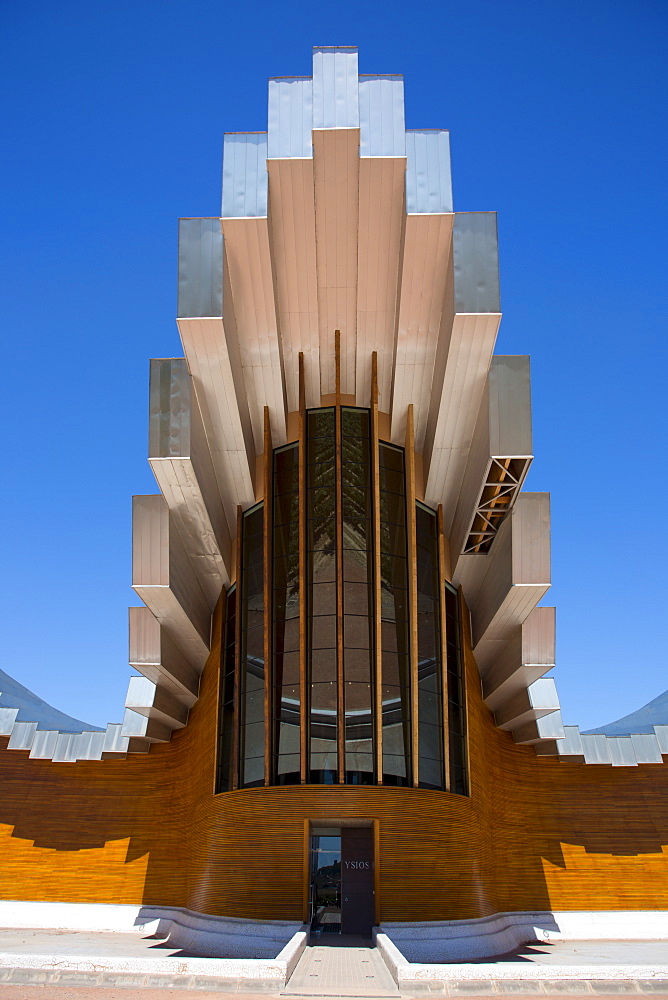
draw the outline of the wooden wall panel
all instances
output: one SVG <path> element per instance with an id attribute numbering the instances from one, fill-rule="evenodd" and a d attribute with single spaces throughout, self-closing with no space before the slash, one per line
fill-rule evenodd
<path id="1" fill-rule="evenodd" d="M 215 642 L 187 728 L 175 731 L 170 742 L 124 760 L 62 764 L 28 759 L 27 752 L 0 750 L 0 898 L 181 905 L 206 912 L 244 917 L 302 919 L 304 821 L 333 816 L 378 819 L 381 858 L 379 876 L 381 919 L 426 920 L 474 917 L 507 910 L 556 909 L 668 909 L 668 766 L 656 765 L 622 768 L 580 764 L 536 757 L 531 747 L 515 746 L 509 734 L 496 729 L 480 694 L 480 684 L 466 626 L 471 798 L 427 790 L 380 787 L 313 787 L 259 788 L 213 795 L 221 611 L 214 622 Z"/>

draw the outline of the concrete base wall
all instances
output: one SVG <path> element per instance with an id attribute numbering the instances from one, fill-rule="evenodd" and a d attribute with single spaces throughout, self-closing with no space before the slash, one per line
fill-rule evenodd
<path id="1" fill-rule="evenodd" d="M 0 927 L 53 929 L 74 931 L 131 933 L 162 938 L 172 947 L 203 956 L 207 959 L 225 959 L 230 966 L 230 974 L 243 978 L 277 978 L 285 981 L 291 974 L 308 941 L 308 929 L 294 921 L 258 921 L 201 914 L 184 908 L 170 907 L 19 901 L 0 901 Z M 263 963 L 256 960 L 272 960 Z"/>
<path id="2" fill-rule="evenodd" d="M 478 919 L 435 922 L 385 922 L 375 931 L 376 943 L 390 965 L 464 962 L 502 955 L 530 942 L 548 942 L 574 940 L 668 940 L 668 911 L 640 911 L 566 912 L 541 911 L 537 912 L 511 912 Z"/>

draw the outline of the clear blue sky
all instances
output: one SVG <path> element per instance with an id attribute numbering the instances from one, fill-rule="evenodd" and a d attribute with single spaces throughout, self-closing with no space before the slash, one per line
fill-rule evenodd
<path id="1" fill-rule="evenodd" d="M 362 72 L 401 72 L 406 76 L 407 126 L 450 128 L 456 209 L 499 211 L 503 319 L 497 352 L 532 354 L 535 460 L 527 488 L 552 491 L 553 587 L 547 600 L 558 608 L 558 685 L 566 721 L 590 728 L 626 714 L 668 688 L 666 664 L 666 412 L 666 65 L 668 10 L 663 0 L 469 0 L 465 3 L 256 2 L 24 0 L 2 4 L 1 87 L 4 373 L 2 640 L 0 666 L 53 705 L 95 725 L 120 720 L 128 677 L 126 607 L 136 601 L 130 588 L 130 496 L 157 490 L 146 461 L 148 358 L 182 354 L 174 321 L 177 218 L 218 214 L 222 132 L 265 130 L 267 77 L 310 74 L 312 44 L 357 44 Z"/>

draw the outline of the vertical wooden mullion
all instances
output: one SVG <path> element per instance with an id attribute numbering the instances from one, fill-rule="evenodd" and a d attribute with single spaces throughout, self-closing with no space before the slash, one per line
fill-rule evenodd
<path id="1" fill-rule="evenodd" d="M 345 783 L 345 739 L 344 720 L 345 716 L 343 644 L 343 530 L 342 507 L 342 451 L 341 428 L 341 370 L 340 331 L 336 329 L 335 334 L 335 472 L 336 522 L 336 590 L 337 612 L 337 768 L 339 785 Z"/>
<path id="2" fill-rule="evenodd" d="M 268 406 L 264 406 L 264 443 L 263 466 L 264 502 L 263 519 L 263 566 L 264 644 L 263 650 L 264 660 L 264 784 L 268 787 L 271 783 L 272 738 L 272 694 L 271 685 L 272 679 L 271 660 L 272 644 L 271 640 L 273 619 L 272 610 L 272 504 L 273 497 L 272 468 L 273 452 L 269 410 Z"/>
<path id="3" fill-rule="evenodd" d="M 413 784 L 417 788 L 419 783 L 418 698 L 418 644 L 416 522 L 415 468 L 413 404 L 408 404 L 405 450 L 406 464 L 407 522 L 408 558 L 409 612 L 411 699 L 411 717 L 412 721 L 411 736 Z"/>
<path id="4" fill-rule="evenodd" d="M 442 732 L 443 748 L 444 786 L 446 791 L 450 791 L 449 740 L 449 713 L 448 690 L 447 637 L 447 620 L 445 602 L 445 543 L 443 529 L 443 516 L 442 505 L 439 503 L 437 510 L 438 554 L 439 615 L 440 619 L 441 649 L 442 705 Z"/>
<path id="5" fill-rule="evenodd" d="M 382 785 L 383 773 L 382 723 L 382 657 L 381 586 L 380 478 L 377 356 L 375 350 L 372 354 L 371 394 L 372 473 L 373 533 L 373 582 L 374 662 L 374 700 L 376 768 L 377 783 Z"/>
<path id="6" fill-rule="evenodd" d="M 243 524 L 242 509 L 238 504 L 237 511 L 236 577 L 235 653 L 234 707 L 233 720 L 232 749 L 232 786 L 235 791 L 239 786 L 240 758 L 240 710 L 241 688 L 241 630 L 242 608 L 242 582 L 241 578 L 242 566 L 242 528 Z"/>
<path id="7" fill-rule="evenodd" d="M 304 354 L 299 352 L 299 406 L 298 471 L 299 493 L 298 507 L 299 513 L 299 675 L 300 697 L 300 782 L 305 785 L 308 775 L 307 658 L 306 638 L 307 616 L 306 545 L 307 541 L 306 518 L 306 420 Z"/>

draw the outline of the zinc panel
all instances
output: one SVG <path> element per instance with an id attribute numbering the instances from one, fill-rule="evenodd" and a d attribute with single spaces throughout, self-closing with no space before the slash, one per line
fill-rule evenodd
<path id="1" fill-rule="evenodd" d="M 453 249 L 455 304 L 455 311 L 462 313 L 500 313 L 499 263 L 498 257 L 497 217 L 495 212 L 472 212 L 468 213 L 456 213 L 453 230 Z"/>
<path id="2" fill-rule="evenodd" d="M 269 80 L 268 107 L 268 128 L 267 151 L 268 158 L 312 157 L 313 97 L 313 82 L 311 78 L 283 78 Z"/>
<path id="3" fill-rule="evenodd" d="M 489 375 L 488 387 L 489 409 L 489 433 L 490 455 L 498 457 L 509 456 L 530 456 L 532 452 L 531 406 L 530 383 L 530 356 L 504 356 L 498 355 L 493 357 Z"/>
<path id="4" fill-rule="evenodd" d="M 581 738 L 582 747 L 584 752 L 585 763 L 590 764 L 610 764 L 610 750 L 605 736 L 587 735 L 582 735 Z"/>
<path id="5" fill-rule="evenodd" d="M 313 48 L 313 128 L 359 128 L 358 71 L 358 55 L 356 47 L 341 47 L 319 46 Z"/>
<path id="6" fill-rule="evenodd" d="M 406 210 L 408 214 L 440 214 L 453 212 L 453 206 L 449 138 L 449 132 L 442 130 L 409 130 L 405 136 L 407 162 L 406 179 Z"/>
<path id="7" fill-rule="evenodd" d="M 632 741 L 630 737 L 607 737 L 612 766 L 637 766 L 637 762 Z"/>
<path id="8" fill-rule="evenodd" d="M 403 77 L 395 75 L 362 77 L 359 82 L 360 157 L 402 157 L 406 155 L 406 139 L 405 126 Z"/>
<path id="9" fill-rule="evenodd" d="M 186 359 L 180 358 L 152 359 L 150 363 L 149 404 L 149 458 L 190 457 L 191 407 L 191 378 L 188 371 Z"/>
<path id="10" fill-rule="evenodd" d="M 662 758 L 661 753 L 657 739 L 654 734 L 631 734 L 631 738 L 636 760 L 640 763 L 662 763 Z"/>
<path id="11" fill-rule="evenodd" d="M 224 136 L 223 159 L 222 218 L 255 218 L 267 216 L 268 175 L 266 166 L 268 133 L 228 133 Z"/>
<path id="12" fill-rule="evenodd" d="M 556 609 L 552 607 L 540 607 L 533 610 L 523 623 L 521 628 L 522 642 L 522 657 L 521 661 L 523 665 L 544 665 L 546 668 L 555 664 L 555 649 Z"/>
<path id="13" fill-rule="evenodd" d="M 221 317 L 223 300 L 223 238 L 218 218 L 179 219 L 178 250 L 178 290 L 177 317 Z"/>
<path id="14" fill-rule="evenodd" d="M 530 685 L 527 690 L 531 707 L 537 710 L 546 710 L 557 711 L 560 709 L 560 705 L 555 682 L 553 678 L 541 678 Z"/>
<path id="15" fill-rule="evenodd" d="M 8 744 L 8 749 L 31 749 L 37 728 L 37 722 L 16 722 L 13 726 Z"/>
<path id="16" fill-rule="evenodd" d="M 2 707 L 0 710 L 0 735 L 10 735 L 19 711 L 18 708 L 10 708 Z"/>
<path id="17" fill-rule="evenodd" d="M 512 579 L 514 585 L 550 584 L 550 497 L 548 493 L 531 493 L 527 492 L 520 495 L 509 518 L 512 528 Z"/>

